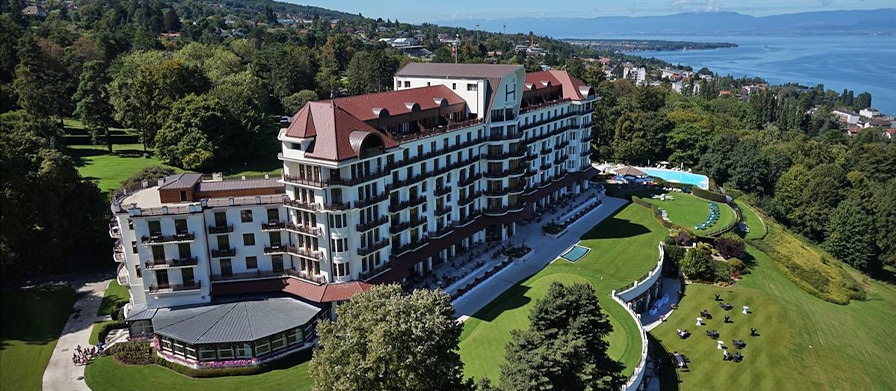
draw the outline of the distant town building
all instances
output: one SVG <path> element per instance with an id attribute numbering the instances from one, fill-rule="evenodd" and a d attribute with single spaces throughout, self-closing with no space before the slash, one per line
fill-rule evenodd
<path id="1" fill-rule="evenodd" d="M 852 111 L 840 110 L 835 110 L 831 113 L 838 117 L 839 121 L 851 125 L 855 125 L 859 122 L 860 117 L 858 113 Z"/>
<path id="2" fill-rule="evenodd" d="M 864 108 L 859 111 L 859 115 L 864 118 L 871 118 L 883 115 L 880 111 L 872 107 L 868 107 L 870 108 Z"/>
<path id="3" fill-rule="evenodd" d="M 625 63 L 623 71 L 623 78 L 631 80 L 635 82 L 635 84 L 640 86 L 645 85 L 647 69 L 643 66 L 638 67 L 630 63 Z"/>

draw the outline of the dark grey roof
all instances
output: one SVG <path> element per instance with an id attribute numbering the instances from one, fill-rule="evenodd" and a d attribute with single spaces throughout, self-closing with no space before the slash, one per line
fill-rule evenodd
<path id="1" fill-rule="evenodd" d="M 306 324 L 320 312 L 322 308 L 291 298 L 269 298 L 258 300 L 251 300 L 194 307 L 170 308 L 160 308 L 152 319 L 154 332 L 159 335 L 192 344 L 225 343 L 251 341 Z"/>
<path id="2" fill-rule="evenodd" d="M 519 65 L 489 64 L 464 64 L 442 63 L 416 63 L 412 62 L 407 64 L 396 73 L 396 76 L 409 76 L 430 77 L 472 79 L 501 78 L 508 74 L 516 71 L 523 67 Z"/>
<path id="3" fill-rule="evenodd" d="M 147 309 L 145 304 L 137 304 L 132 307 L 127 316 L 125 320 L 127 321 L 148 320 L 153 318 L 157 311 L 155 308 L 151 309 Z"/>
<path id="4" fill-rule="evenodd" d="M 202 174 L 194 173 L 185 173 L 183 174 L 177 174 L 164 177 L 165 183 L 158 187 L 160 189 L 186 189 L 191 188 L 202 179 Z"/>
<path id="5" fill-rule="evenodd" d="M 242 180 L 206 181 L 199 184 L 198 192 L 228 191 L 233 190 L 272 188 L 284 188 L 283 184 L 277 181 L 281 178 L 277 177 L 278 178 L 270 178 L 266 179 L 262 178 Z"/>

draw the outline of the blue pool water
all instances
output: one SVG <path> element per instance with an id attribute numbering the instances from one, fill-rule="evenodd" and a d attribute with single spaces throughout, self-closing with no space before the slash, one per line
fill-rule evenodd
<path id="1" fill-rule="evenodd" d="M 669 182 L 688 184 L 699 187 L 705 190 L 708 190 L 709 186 L 708 176 L 679 171 L 663 169 L 638 167 L 636 168 L 650 176 L 657 177 Z"/>
<path id="2" fill-rule="evenodd" d="M 581 246 L 575 245 L 566 252 L 560 256 L 570 262 L 575 262 L 579 260 L 587 254 L 590 250 L 590 248 L 583 247 Z"/>

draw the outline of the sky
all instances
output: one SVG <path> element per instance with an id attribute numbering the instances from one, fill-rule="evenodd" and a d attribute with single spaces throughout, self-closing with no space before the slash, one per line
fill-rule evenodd
<path id="1" fill-rule="evenodd" d="M 829 10 L 875 9 L 896 7 L 896 0 L 566 0 L 556 1 L 478 0 L 415 1 L 407 0 L 279 0 L 298 4 L 311 5 L 355 14 L 360 13 L 367 17 L 388 19 L 416 23 L 476 18 L 487 19 L 497 19 L 517 17 L 556 17 L 639 16 L 664 15 L 685 12 L 701 12 L 728 11 L 757 16 Z"/>

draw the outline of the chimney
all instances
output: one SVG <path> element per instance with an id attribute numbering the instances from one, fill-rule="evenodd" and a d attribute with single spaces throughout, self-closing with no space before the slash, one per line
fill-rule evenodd
<path id="1" fill-rule="evenodd" d="M 165 178 L 159 178 L 157 182 L 159 187 L 160 186 L 161 186 L 165 184 Z"/>

